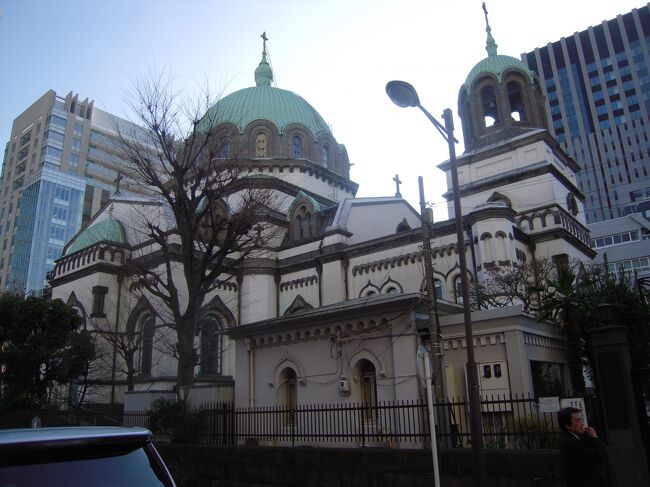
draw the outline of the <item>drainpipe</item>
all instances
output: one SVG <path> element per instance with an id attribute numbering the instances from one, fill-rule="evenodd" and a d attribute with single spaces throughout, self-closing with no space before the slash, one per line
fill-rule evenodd
<path id="1" fill-rule="evenodd" d="M 242 291 L 243 275 L 240 271 L 236 277 L 237 287 L 237 322 L 240 326 L 242 322 L 242 315 L 241 317 L 242 307 Z"/>
<path id="2" fill-rule="evenodd" d="M 254 370 L 255 362 L 254 357 L 255 357 L 253 345 L 251 340 L 247 338 L 246 344 L 248 355 L 249 379 L 248 381 L 249 385 L 249 407 L 255 407 L 255 386 L 254 381 L 255 377 Z"/>
<path id="3" fill-rule="evenodd" d="M 349 291 L 348 286 L 349 288 L 348 279 L 349 259 L 346 257 L 344 257 L 341 262 L 343 269 L 344 290 L 345 294 L 345 301 L 349 300 Z"/>
<path id="4" fill-rule="evenodd" d="M 111 406 L 114 406 L 115 402 L 115 377 L 117 354 L 117 338 L 119 331 L 119 323 L 121 300 L 121 292 L 123 280 L 123 275 L 121 272 L 118 276 L 118 289 L 117 302 L 115 314 L 115 329 L 113 339 L 113 355 L 112 360 L 111 383 Z"/>

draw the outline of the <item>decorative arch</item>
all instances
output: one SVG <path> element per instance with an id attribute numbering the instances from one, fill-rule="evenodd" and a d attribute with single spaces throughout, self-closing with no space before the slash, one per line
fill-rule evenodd
<path id="1" fill-rule="evenodd" d="M 499 192 L 495 192 L 488 198 L 487 202 L 490 203 L 496 203 L 501 202 L 505 203 L 507 207 L 512 208 L 512 203 L 509 197 L 506 196 Z"/>
<path id="2" fill-rule="evenodd" d="M 295 298 L 292 303 L 286 310 L 283 315 L 286 316 L 295 314 L 306 311 L 314 307 L 309 303 L 299 294 Z"/>
<path id="3" fill-rule="evenodd" d="M 306 383 L 306 376 L 304 367 L 300 361 L 296 357 L 285 351 L 285 356 L 279 359 L 272 368 L 272 372 L 269 378 L 269 386 L 277 388 L 280 385 L 282 372 L 287 368 L 294 370 L 299 384 L 304 386 Z"/>
<path id="4" fill-rule="evenodd" d="M 242 134 L 242 140 L 248 141 L 248 152 L 252 158 L 270 158 L 278 155 L 277 147 L 280 136 L 278 128 L 270 121 L 258 119 L 248 124 L 245 128 Z"/>
<path id="5" fill-rule="evenodd" d="M 362 288 L 359 294 L 359 297 L 366 297 L 378 294 L 381 292 L 379 288 L 375 285 L 368 281 L 366 285 Z"/>
<path id="6" fill-rule="evenodd" d="M 381 285 L 380 289 L 380 293 L 393 293 L 400 294 L 404 292 L 402 287 L 400 283 L 394 280 L 389 276 L 388 279 Z"/>
<path id="7" fill-rule="evenodd" d="M 386 376 L 385 366 L 378 353 L 369 347 L 362 347 L 358 349 L 350 356 L 346 365 L 345 374 L 346 377 L 352 378 L 353 381 L 358 382 L 360 377 L 355 377 L 354 368 L 361 360 L 365 359 L 372 363 L 377 373 L 377 377 L 381 378 L 385 378 Z"/>
<path id="8" fill-rule="evenodd" d="M 85 330 L 87 321 L 87 316 L 84 305 L 78 300 L 74 291 L 73 291 L 66 302 L 67 305 L 77 310 L 82 320 L 82 325 Z"/>
<path id="9" fill-rule="evenodd" d="M 223 301 L 219 295 L 214 295 L 210 301 L 203 306 L 199 319 L 199 323 L 205 316 L 218 315 L 227 327 L 231 327 L 236 324 L 236 320 L 233 314 Z"/>

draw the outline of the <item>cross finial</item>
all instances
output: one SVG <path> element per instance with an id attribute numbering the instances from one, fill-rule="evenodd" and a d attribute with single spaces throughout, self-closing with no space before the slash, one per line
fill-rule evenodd
<path id="1" fill-rule="evenodd" d="M 114 192 L 114 196 L 120 196 L 121 192 L 120 191 L 120 183 L 123 178 L 123 175 L 118 170 L 117 175 L 114 181 L 116 184 L 115 190 Z"/>
<path id="2" fill-rule="evenodd" d="M 482 8 L 484 12 L 485 17 L 487 37 L 486 48 L 489 56 L 497 56 L 497 45 L 491 33 L 491 29 L 488 18 L 488 13 L 485 2 L 482 3 Z"/>
<path id="3" fill-rule="evenodd" d="M 398 174 L 397 173 L 393 179 L 396 185 L 396 190 L 395 197 L 399 198 L 403 197 L 402 196 L 400 192 L 400 185 L 402 182 L 399 178 Z"/>
<path id="4" fill-rule="evenodd" d="M 263 54 L 265 57 L 266 53 L 266 43 L 268 40 L 265 30 L 261 36 L 260 36 L 263 40 Z"/>

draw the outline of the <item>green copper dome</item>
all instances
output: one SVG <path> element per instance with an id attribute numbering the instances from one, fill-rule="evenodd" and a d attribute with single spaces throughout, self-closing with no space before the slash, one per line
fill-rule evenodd
<path id="1" fill-rule="evenodd" d="M 533 74 L 525 64 L 518 59 L 511 56 L 495 54 L 484 59 L 475 65 L 469 73 L 464 84 L 469 88 L 482 74 L 490 73 L 496 75 L 499 80 L 503 73 L 510 69 L 516 69 L 523 72 L 528 75 L 529 79 L 533 82 Z"/>
<path id="2" fill-rule="evenodd" d="M 89 227 L 79 234 L 78 236 L 66 251 L 65 255 L 69 255 L 83 249 L 88 248 L 100 242 L 104 241 L 123 244 L 127 244 L 124 228 L 120 222 L 111 217 Z"/>
<path id="3" fill-rule="evenodd" d="M 516 69 L 526 74 L 529 78 L 531 82 L 534 82 L 534 77 L 532 71 L 520 60 L 511 56 L 497 54 L 497 45 L 492 35 L 488 19 L 488 13 L 484 2 L 483 7 L 485 15 L 487 39 L 486 42 L 486 50 L 489 56 L 482 60 L 473 67 L 469 73 L 465 81 L 464 86 L 470 88 L 473 82 L 477 80 L 482 75 L 487 73 L 494 74 L 500 80 L 503 73 L 510 69 Z"/>
<path id="4" fill-rule="evenodd" d="M 308 128 L 316 138 L 323 133 L 331 135 L 330 129 L 319 113 L 301 97 L 290 91 L 272 87 L 273 73 L 267 61 L 265 48 L 262 56 L 262 60 L 255 71 L 256 86 L 237 91 L 223 98 L 208 110 L 204 120 L 209 120 L 213 126 L 228 122 L 237 126 L 241 134 L 249 123 L 260 119 L 272 122 L 282 134 L 288 125 L 296 123 Z"/>

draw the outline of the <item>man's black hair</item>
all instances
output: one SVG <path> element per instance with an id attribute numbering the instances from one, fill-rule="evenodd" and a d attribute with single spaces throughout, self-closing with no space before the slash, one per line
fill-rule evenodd
<path id="1" fill-rule="evenodd" d="M 578 409 L 573 407 L 567 407 L 558 411 L 557 416 L 558 422 L 560 427 L 563 432 L 567 432 L 568 428 L 571 423 L 571 418 L 572 414 L 582 412 Z"/>

